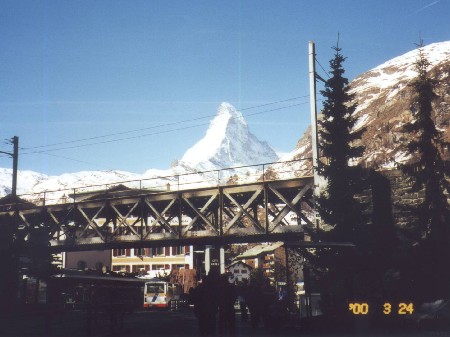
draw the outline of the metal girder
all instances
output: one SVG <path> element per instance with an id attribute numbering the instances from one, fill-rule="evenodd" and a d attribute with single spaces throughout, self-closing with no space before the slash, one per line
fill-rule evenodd
<path id="1" fill-rule="evenodd" d="M 189 224 L 186 230 L 183 231 L 183 234 L 187 234 L 185 233 L 190 230 L 198 220 L 200 218 L 204 221 L 207 226 L 211 230 L 216 234 L 220 233 L 219 232 L 217 226 L 214 226 L 207 217 L 205 213 L 205 212 L 212 203 L 216 198 L 218 195 L 219 191 L 217 191 L 211 195 L 208 201 L 204 204 L 202 208 L 198 210 L 196 206 L 192 203 L 188 197 L 183 196 L 182 198 L 185 203 L 196 213 L 196 215 Z"/>
<path id="2" fill-rule="evenodd" d="M 48 214 L 49 214 L 51 219 L 52 219 L 59 230 L 61 233 L 61 231 L 67 236 L 71 235 L 69 234 L 71 233 L 67 231 L 66 224 L 67 216 L 72 212 L 73 208 L 72 206 L 65 215 L 61 221 L 59 220 L 52 210 L 47 210 Z"/>
<path id="3" fill-rule="evenodd" d="M 178 234 L 171 226 L 165 218 L 165 215 L 175 203 L 178 199 L 172 199 L 169 203 L 163 210 L 162 212 L 159 212 L 155 206 L 146 198 L 145 200 L 145 204 L 153 211 L 156 216 L 156 218 L 150 225 L 151 228 L 157 225 L 157 224 L 161 224 L 163 228 L 167 230 L 171 233 L 174 234 Z M 149 231 L 144 235 L 143 239 L 146 239 L 150 233 L 152 233 L 153 232 Z"/>
<path id="4" fill-rule="evenodd" d="M 140 190 L 140 194 L 120 195 L 102 199 L 97 196 L 91 200 L 87 199 L 73 203 L 38 206 L 28 209 L 4 212 L 0 212 L 0 223 L 13 220 L 20 237 L 26 241 L 32 229 L 37 226 L 46 230 L 53 239 L 51 244 L 55 251 L 99 249 L 132 245 L 139 247 L 180 242 L 184 244 L 202 242 L 250 242 L 259 238 L 279 240 L 285 232 L 286 236 L 294 233 L 301 234 L 301 226 L 294 226 L 286 217 L 291 211 L 308 224 L 312 224 L 302 209 L 303 205 L 312 205 L 312 177 L 307 177 L 281 181 L 261 182 L 235 186 L 220 186 L 183 191 L 154 193 Z"/>
<path id="5" fill-rule="evenodd" d="M 100 213 L 104 208 L 104 206 L 102 206 L 91 219 L 89 218 L 83 210 L 82 208 L 78 208 L 79 211 L 82 215 L 87 221 L 87 223 L 82 233 L 82 236 L 89 228 L 90 227 L 99 235 L 102 240 L 106 242 L 104 235 L 101 232 L 98 226 L 94 221 Z"/>
<path id="6" fill-rule="evenodd" d="M 301 188 L 292 200 L 288 201 L 282 194 L 273 187 L 269 186 L 269 188 L 285 205 L 283 208 L 274 219 L 274 220 L 270 222 L 269 227 L 273 230 L 278 226 L 279 226 L 281 222 L 290 211 L 297 212 L 295 207 L 306 193 L 312 189 L 313 185 L 312 181 Z"/>
<path id="7" fill-rule="evenodd" d="M 234 199 L 231 194 L 224 190 L 224 195 L 236 206 L 240 209 L 234 216 L 233 219 L 229 222 L 225 228 L 224 233 L 227 233 L 242 216 L 244 215 L 253 223 L 254 227 L 258 229 L 263 233 L 264 229 L 258 221 L 257 214 L 252 215 L 248 213 L 247 209 L 254 203 L 256 199 L 263 191 L 263 187 L 262 186 L 256 190 L 253 194 L 243 206 Z"/>

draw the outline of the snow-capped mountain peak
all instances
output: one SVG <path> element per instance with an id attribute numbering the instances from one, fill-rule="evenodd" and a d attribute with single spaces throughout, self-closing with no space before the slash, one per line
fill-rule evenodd
<path id="1" fill-rule="evenodd" d="M 83 191 L 85 186 L 94 185 L 91 189 L 103 189 L 122 181 L 128 181 L 128 187 L 142 186 L 140 183 L 134 184 L 130 181 L 144 179 L 144 188 L 167 188 L 166 184 L 170 179 L 160 178 L 178 175 L 184 175 L 181 183 L 186 183 L 180 188 L 192 188 L 200 184 L 217 184 L 217 174 L 212 174 L 214 179 L 210 181 L 211 174 L 202 174 L 201 171 L 218 170 L 232 167 L 252 165 L 276 161 L 278 157 L 272 148 L 265 142 L 260 140 L 249 131 L 249 127 L 242 114 L 230 104 L 224 102 L 219 107 L 216 115 L 211 121 L 208 129 L 204 137 L 188 150 L 179 162 L 168 170 L 159 170 L 149 169 L 141 175 L 119 171 L 100 171 L 68 173 L 57 176 L 47 176 L 35 172 L 19 171 L 19 194 L 34 193 L 40 193 L 44 191 L 55 191 L 52 202 L 56 202 L 60 198 L 73 192 L 75 187 L 78 191 Z M 0 196 L 10 193 L 11 170 L 0 168 Z M 231 175 L 238 173 L 257 173 L 258 167 L 242 170 L 232 170 L 226 171 Z M 227 174 L 223 173 L 219 179 L 226 181 Z M 180 185 L 180 180 L 176 183 Z"/>
<path id="2" fill-rule="evenodd" d="M 208 170 L 243 165 L 249 165 L 275 161 L 278 157 L 272 148 L 265 142 L 260 140 L 250 132 L 247 124 L 241 112 L 236 109 L 233 105 L 223 102 L 218 109 L 217 114 L 211 122 L 205 136 L 187 151 L 181 159 L 183 165 L 202 170 Z"/>

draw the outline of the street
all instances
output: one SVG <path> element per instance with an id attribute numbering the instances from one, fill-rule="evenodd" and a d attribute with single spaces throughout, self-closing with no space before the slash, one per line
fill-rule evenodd
<path id="1" fill-rule="evenodd" d="M 45 323 L 45 315 L 35 313 L 28 316 L 0 318 L 0 337 L 77 337 L 81 336 L 100 337 L 114 336 L 135 337 L 147 337 L 151 336 L 162 337 L 198 337 L 198 324 L 192 308 L 183 308 L 176 311 L 155 310 L 149 311 L 139 311 L 126 316 L 122 327 L 117 323 L 111 324 L 109 317 L 99 316 L 97 321 L 93 320 L 92 328 L 89 335 L 87 329 L 86 314 L 79 311 L 73 311 L 56 314 L 53 318 L 50 331 L 46 330 Z M 449 331 L 416 331 L 368 332 L 363 330 L 348 334 L 341 333 L 337 334 L 323 333 L 315 334 L 302 332 L 298 329 L 285 327 L 275 334 L 271 334 L 261 326 L 252 329 L 249 322 L 241 322 L 239 313 L 236 313 L 236 337 L 244 336 L 249 337 L 288 336 L 318 336 L 325 337 L 338 336 L 342 337 L 351 336 L 363 336 L 382 337 L 386 336 L 405 337 L 441 337 L 448 336 Z M 220 337 L 218 332 L 216 337 Z"/>
<path id="2" fill-rule="evenodd" d="M 111 323 L 109 317 L 100 314 L 96 322 L 93 320 L 90 337 L 116 336 L 126 336 L 141 337 L 148 336 L 175 337 L 179 336 L 188 337 L 198 337 L 198 326 L 197 319 L 194 314 L 192 308 L 183 308 L 176 311 L 161 310 L 139 311 L 133 313 L 125 316 L 122 328 L 119 323 Z M 32 337 L 43 336 L 68 337 L 89 336 L 87 326 L 86 313 L 78 311 L 70 311 L 64 313 L 60 312 L 52 317 L 51 327 L 50 331 L 46 330 L 45 317 L 44 313 L 36 313 L 23 317 L 0 318 L 0 336 L 5 337 Z M 240 322 L 240 315 L 236 314 L 237 332 L 237 336 L 269 336 L 262 326 L 255 329 L 251 329 L 249 322 Z"/>

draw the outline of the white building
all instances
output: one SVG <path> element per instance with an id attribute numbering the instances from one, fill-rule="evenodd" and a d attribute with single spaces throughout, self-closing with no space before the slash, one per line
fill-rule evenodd
<path id="1" fill-rule="evenodd" d="M 276 265 L 286 267 L 284 243 L 282 242 L 276 242 L 272 243 L 259 244 L 249 249 L 235 258 L 235 259 L 243 262 L 251 267 L 256 268 L 261 268 L 266 276 L 273 281 L 275 281 L 275 273 Z"/>
<path id="2" fill-rule="evenodd" d="M 233 283 L 241 282 L 245 279 L 249 281 L 250 277 L 250 274 L 253 268 L 247 264 L 241 261 L 235 261 L 225 269 L 230 273 L 229 281 Z"/>

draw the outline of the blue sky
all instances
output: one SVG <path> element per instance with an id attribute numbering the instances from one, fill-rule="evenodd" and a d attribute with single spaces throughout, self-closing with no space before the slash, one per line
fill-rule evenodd
<path id="1" fill-rule="evenodd" d="M 51 174 L 89 170 L 122 170 L 141 173 L 150 168 L 166 168 L 204 135 L 209 121 L 222 101 L 227 101 L 243 111 L 252 132 L 281 152 L 291 151 L 309 124 L 308 83 L 308 40 L 315 40 L 318 62 L 327 69 L 339 31 L 342 51 L 346 57 L 346 75 L 350 79 L 394 57 L 413 49 L 421 36 L 426 44 L 450 40 L 450 1 L 405 0 L 391 1 L 376 0 L 358 1 L 266 1 L 262 0 L 194 1 L 42 1 L 0 0 L 0 151 L 12 151 L 12 147 L 2 140 L 19 135 L 20 147 L 19 169 Z M 12 160 L 5 155 L 0 155 L 0 167 L 12 167 Z M 280 101 L 284 102 L 266 106 L 261 105 Z"/>

